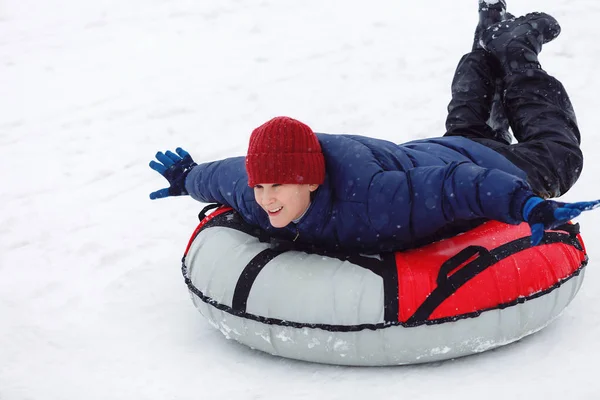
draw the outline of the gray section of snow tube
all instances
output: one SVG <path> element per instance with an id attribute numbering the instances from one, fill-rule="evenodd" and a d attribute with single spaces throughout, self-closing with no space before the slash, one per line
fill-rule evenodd
<path id="1" fill-rule="evenodd" d="M 271 260 L 258 276 L 252 287 L 247 303 L 247 312 L 254 315 L 293 321 L 339 325 L 374 324 L 383 322 L 383 281 L 381 277 L 368 270 L 345 261 L 302 252 L 286 252 Z M 268 248 L 267 244 L 261 243 L 254 237 L 233 229 L 222 227 L 213 227 L 201 232 L 194 241 L 186 258 L 189 277 L 196 288 L 217 302 L 231 307 L 237 282 L 245 267 L 257 254 Z"/>
<path id="2" fill-rule="evenodd" d="M 293 359 L 330 364 L 356 366 L 386 366 L 440 361 L 478 353 L 511 343 L 542 329 L 560 314 L 577 293 L 583 279 L 583 273 L 573 278 L 559 288 L 544 296 L 502 310 L 498 309 L 485 312 L 476 318 L 469 318 L 437 325 L 423 325 L 411 328 L 396 325 L 374 330 L 367 329 L 355 332 L 331 332 L 320 329 L 287 327 L 267 324 L 231 315 L 194 298 L 194 302 L 201 313 L 229 339 L 233 339 L 252 348 L 275 355 Z"/>
<path id="3" fill-rule="evenodd" d="M 192 294 L 192 300 L 201 313 L 226 336 L 248 346 L 277 356 L 320 363 L 362 366 L 396 365 L 437 361 L 470 355 L 508 344 L 542 329 L 558 316 L 577 294 L 584 277 L 584 270 L 551 291 L 533 299 L 501 309 L 489 310 L 476 317 L 438 324 L 409 327 L 381 324 L 383 317 L 382 279 L 374 273 L 349 263 L 299 252 L 287 252 L 275 258 L 259 274 L 248 297 L 247 313 L 261 317 L 274 318 L 275 323 L 234 315 L 201 300 L 197 295 Z M 186 262 L 191 283 L 205 295 L 225 306 L 231 306 L 233 295 L 238 278 L 247 263 L 268 246 L 248 235 L 228 228 L 214 227 L 201 232 L 191 246 Z M 331 330 L 311 327 L 298 327 L 292 323 L 336 325 Z M 376 328 L 356 329 L 359 324 L 378 324 Z"/>
<path id="4" fill-rule="evenodd" d="M 309 322 L 315 324 L 351 325 L 383 323 L 384 302 L 383 281 L 381 277 L 366 269 L 339 260 L 301 252 L 287 252 L 270 261 L 260 274 L 254 284 L 248 300 L 247 313 L 290 321 Z"/>
<path id="5" fill-rule="evenodd" d="M 197 288 L 217 302 L 231 307 L 235 288 L 239 277 L 246 266 L 257 254 L 268 248 L 268 244 L 260 243 L 256 238 L 239 231 L 222 227 L 214 227 L 202 231 L 195 239 L 188 252 L 186 263 L 188 267 L 188 276 Z M 199 248 L 203 248 L 200 255 Z"/>

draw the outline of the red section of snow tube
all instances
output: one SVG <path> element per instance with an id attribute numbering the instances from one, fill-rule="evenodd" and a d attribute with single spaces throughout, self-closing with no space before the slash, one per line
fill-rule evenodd
<path id="1" fill-rule="evenodd" d="M 437 320 L 451 318 L 458 315 L 470 314 L 512 303 L 550 289 L 577 273 L 587 258 L 581 238 L 578 234 L 577 238 L 582 249 L 563 243 L 553 243 L 522 249 L 495 263 L 466 281 L 462 286 L 453 289 L 451 294 L 432 310 L 427 320 Z M 396 262 L 398 274 L 399 304 L 399 322 L 407 322 L 440 285 L 440 270 L 443 264 L 470 246 L 479 246 L 485 253 L 518 239 L 529 240 L 530 228 L 526 223 L 516 226 L 511 226 L 495 221 L 491 221 L 465 233 L 418 249 L 396 253 Z M 464 265 L 477 258 L 477 253 L 448 273 L 449 277 L 458 272 Z"/>

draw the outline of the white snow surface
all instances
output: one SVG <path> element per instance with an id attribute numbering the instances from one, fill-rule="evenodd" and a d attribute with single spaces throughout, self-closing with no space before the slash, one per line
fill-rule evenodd
<path id="1" fill-rule="evenodd" d="M 284 359 L 254 351 L 225 338 L 198 313 L 191 302 L 180 272 L 180 260 L 202 205 L 186 197 L 149 201 L 148 193 L 166 186 L 166 181 L 147 166 L 157 151 L 184 147 L 200 162 L 244 154 L 251 129 L 276 115 L 287 115 L 302 120 L 320 132 L 365 134 L 398 142 L 443 135 L 451 78 L 459 57 L 470 49 L 477 16 L 477 1 L 340 0 L 260 1 L 127 0 L 5 0 L 0 2 L 0 199 L 0 400 L 187 399 L 350 399 L 381 398 L 426 399 L 599 399 L 596 364 L 600 356 L 600 253 L 600 212 L 592 211 L 579 218 L 591 261 L 582 290 L 563 315 L 546 329 L 512 345 L 470 357 L 435 364 L 378 368 L 355 368 L 321 365 Z M 562 36 L 544 48 L 541 60 L 546 70 L 563 81 L 577 110 L 586 161 L 582 177 L 563 199 L 569 201 L 599 199 L 600 135 L 597 21 L 600 16 L 600 4 L 595 0 L 512 0 L 508 9 L 517 16 L 530 11 L 548 11 L 562 23 Z"/>

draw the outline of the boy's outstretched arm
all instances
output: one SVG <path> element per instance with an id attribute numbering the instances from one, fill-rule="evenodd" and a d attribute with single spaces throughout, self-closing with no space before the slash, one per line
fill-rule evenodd
<path id="1" fill-rule="evenodd" d="M 245 157 L 230 157 L 222 160 L 200 164 L 191 171 L 186 178 L 185 187 L 191 197 L 198 201 L 205 203 L 210 203 L 215 202 L 230 206 L 243 214 L 247 214 L 246 203 L 254 199 L 253 189 L 248 186 L 248 181 L 245 169 Z"/>
<path id="2" fill-rule="evenodd" d="M 598 207 L 600 201 L 567 204 L 539 198 L 531 190 L 526 182 L 500 170 L 483 168 L 471 163 L 451 163 L 444 166 L 419 167 L 405 172 L 391 171 L 382 171 L 373 178 L 369 191 L 369 216 L 375 228 L 381 231 L 397 228 L 407 230 L 407 234 L 419 236 L 432 235 L 447 224 L 460 220 L 470 220 L 478 218 L 492 219 L 511 224 L 516 224 L 526 221 L 532 228 L 532 245 L 538 244 L 542 237 L 544 229 L 552 229 L 572 219 L 583 211 Z M 391 210 L 384 214 L 380 210 Z"/>

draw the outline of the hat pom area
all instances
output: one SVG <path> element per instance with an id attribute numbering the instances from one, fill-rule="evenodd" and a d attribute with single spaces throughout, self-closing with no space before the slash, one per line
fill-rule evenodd
<path id="1" fill-rule="evenodd" d="M 297 120 L 287 117 L 276 117 L 255 129 L 252 133 L 246 158 L 246 168 L 248 175 L 248 184 L 251 188 L 261 183 L 323 184 L 325 177 L 325 160 L 317 137 L 309 126 Z"/>

